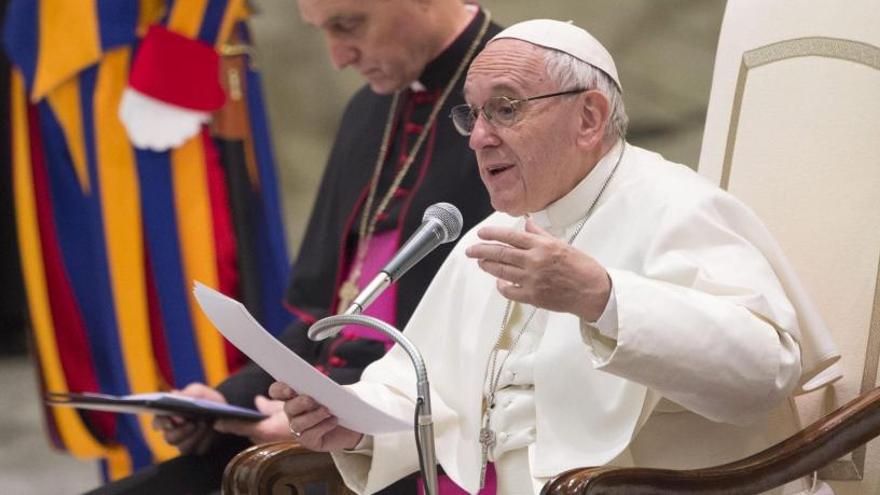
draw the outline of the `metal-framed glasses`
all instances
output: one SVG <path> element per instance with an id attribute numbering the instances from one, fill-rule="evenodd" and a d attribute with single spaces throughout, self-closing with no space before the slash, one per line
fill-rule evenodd
<path id="1" fill-rule="evenodd" d="M 464 136 L 470 136 L 481 112 L 488 122 L 505 127 L 511 126 L 518 121 L 521 116 L 521 110 L 525 103 L 532 101 L 548 98 L 585 92 L 587 88 L 581 88 L 518 99 L 514 99 L 503 96 L 491 96 L 481 107 L 475 107 L 468 104 L 455 105 L 451 110 L 450 116 L 457 131 Z"/>

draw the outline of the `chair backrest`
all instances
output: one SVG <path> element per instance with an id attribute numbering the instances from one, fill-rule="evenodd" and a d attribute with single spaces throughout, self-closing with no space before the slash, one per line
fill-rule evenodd
<path id="1" fill-rule="evenodd" d="M 842 355 L 839 365 L 845 376 L 822 390 L 796 398 L 797 414 L 804 425 L 877 385 L 880 354 L 880 0 L 732 0 L 728 3 L 721 32 L 698 171 L 749 204 L 767 224 L 791 261 L 832 332 Z M 880 441 L 875 440 L 820 472 L 833 486 L 837 494 L 880 494 Z"/>

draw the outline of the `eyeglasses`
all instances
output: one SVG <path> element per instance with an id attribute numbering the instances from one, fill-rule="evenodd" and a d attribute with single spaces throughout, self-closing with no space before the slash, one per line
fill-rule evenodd
<path id="1" fill-rule="evenodd" d="M 519 99 L 514 99 L 503 96 L 490 97 L 480 108 L 465 104 L 454 106 L 451 110 L 450 116 L 457 131 L 464 136 L 469 136 L 472 132 L 480 113 L 490 122 L 494 124 L 509 127 L 518 121 L 521 115 L 521 106 L 528 102 L 553 97 L 581 93 L 587 91 L 586 87 L 582 88 Z"/>

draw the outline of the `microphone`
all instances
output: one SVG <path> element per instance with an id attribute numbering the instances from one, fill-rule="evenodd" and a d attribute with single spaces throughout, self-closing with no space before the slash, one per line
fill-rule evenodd
<path id="1" fill-rule="evenodd" d="M 429 206 L 424 213 L 422 223 L 395 255 L 364 289 L 357 296 L 343 314 L 349 315 L 362 313 L 366 307 L 370 304 L 389 286 L 396 281 L 413 266 L 441 244 L 455 241 L 461 233 L 463 220 L 460 211 L 452 204 L 441 202 Z"/>

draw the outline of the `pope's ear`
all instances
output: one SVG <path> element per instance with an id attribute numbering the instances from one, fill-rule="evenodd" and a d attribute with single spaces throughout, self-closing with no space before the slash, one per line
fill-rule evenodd
<path id="1" fill-rule="evenodd" d="M 578 137 L 578 143 L 590 150 L 602 144 L 610 113 L 610 104 L 608 98 L 603 94 L 596 90 L 589 90 L 582 95 L 580 127 Z"/>

